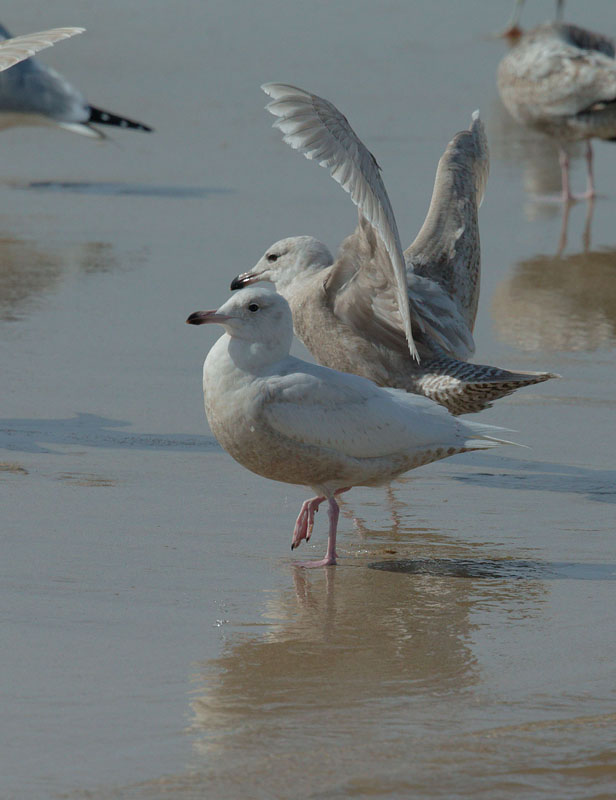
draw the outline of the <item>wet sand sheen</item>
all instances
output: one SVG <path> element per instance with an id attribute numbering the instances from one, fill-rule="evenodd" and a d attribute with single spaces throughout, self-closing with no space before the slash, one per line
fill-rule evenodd
<path id="1" fill-rule="evenodd" d="M 3 536 L 0 597 L 4 613 L 5 764 L 0 772 L 0 797 L 52 798 L 399 798 L 515 800 L 520 796 L 583 800 L 612 796 L 616 784 L 613 611 L 615 596 L 613 439 L 616 311 L 610 279 L 615 241 L 613 196 L 598 197 L 590 220 L 583 204 L 571 207 L 566 238 L 559 208 L 538 206 L 524 190 L 559 178 L 556 154 L 512 127 L 498 109 L 494 74 L 504 45 L 482 38 L 506 19 L 510 2 L 495 3 L 491 20 L 480 0 L 451 6 L 448 16 L 420 1 L 381 8 L 360 0 L 351 16 L 341 7 L 254 5 L 187 3 L 181 52 L 154 53 L 150 43 L 170 36 L 179 18 L 166 7 L 148 7 L 137 38 L 127 6 L 115 1 L 75 12 L 65 0 L 41 11 L 10 0 L 2 21 L 17 32 L 74 22 L 89 31 L 44 59 L 114 110 L 151 122 L 157 133 L 137 140 L 128 133 L 100 146 L 67 133 L 37 129 L 5 131 L 0 253 L 0 335 L 3 346 L 3 402 L 0 427 Z M 311 87 L 348 110 L 358 130 L 375 148 L 402 230 L 419 230 L 442 149 L 478 106 L 487 123 L 493 166 L 480 216 L 483 272 L 477 327 L 477 360 L 530 370 L 549 368 L 564 379 L 519 392 L 476 420 L 512 428 L 530 450 L 452 458 L 383 490 L 357 489 L 340 510 L 340 567 L 315 576 L 294 569 L 287 546 L 303 490 L 271 485 L 241 470 L 219 449 L 203 420 L 199 369 L 212 338 L 192 337 L 183 322 L 190 310 L 220 305 L 235 274 L 252 267 L 267 245 L 290 233 L 308 233 L 333 246 L 356 225 L 354 210 L 327 175 L 291 153 L 270 128 L 259 83 L 283 79 Z M 572 20 L 604 31 L 612 5 L 601 1 L 569 9 Z M 613 148 L 596 147 L 600 188 L 616 185 Z M 320 514 L 304 558 L 322 552 L 326 522 Z"/>

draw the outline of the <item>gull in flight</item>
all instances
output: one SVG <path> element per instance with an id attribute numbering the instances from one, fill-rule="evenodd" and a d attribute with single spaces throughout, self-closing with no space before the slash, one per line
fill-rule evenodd
<path id="1" fill-rule="evenodd" d="M 562 176 L 562 201 L 576 200 L 570 188 L 568 143 L 586 141 L 587 190 L 580 198 L 592 198 L 596 195 L 593 172 L 593 155 L 591 139 L 596 138 L 612 141 L 616 140 L 616 61 L 613 41 L 605 36 L 574 25 L 558 23 L 547 23 L 525 33 L 501 61 L 498 70 L 498 87 L 504 105 L 516 120 L 551 137 L 558 144 Z"/>
<path id="2" fill-rule="evenodd" d="M 27 56 L 15 68 L 0 76 L 0 129 L 21 125 L 34 125 L 47 124 L 56 125 L 64 129 L 100 139 L 105 138 L 104 134 L 93 127 L 93 123 L 149 132 L 151 128 L 143 124 L 91 106 L 80 92 L 56 71 Z M 5 27 L 0 25 L 0 44 L 2 48 L 11 41 L 15 41 Z"/>
<path id="3" fill-rule="evenodd" d="M 519 388 L 555 377 L 550 373 L 514 372 L 466 361 L 474 352 L 473 330 L 479 295 L 480 250 L 477 214 L 488 176 L 488 150 L 484 127 L 476 111 L 469 130 L 456 134 L 439 161 L 432 198 L 426 219 L 414 242 L 403 252 L 393 211 L 375 159 L 355 133 L 346 118 L 331 102 L 287 84 L 265 84 L 262 88 L 273 99 L 267 107 L 290 146 L 329 169 L 333 178 L 347 191 L 358 208 L 359 222 L 355 232 L 343 242 L 336 261 L 325 245 L 308 235 L 283 239 L 271 246 L 252 270 L 236 276 L 231 285 L 232 290 L 259 281 L 270 281 L 291 305 L 296 333 L 320 364 L 363 376 L 382 386 L 390 386 L 426 396 L 447 407 L 452 414 L 476 412 Z"/>
<path id="4" fill-rule="evenodd" d="M 73 27 L 65 27 L 9 38 L 0 41 L 0 73 L 29 58 L 36 53 L 53 45 L 57 42 L 84 32 L 85 28 Z"/>
<path id="5" fill-rule="evenodd" d="M 327 552 L 323 560 L 307 562 L 302 566 L 318 567 L 336 564 L 336 537 L 339 509 L 336 496 L 355 486 L 379 486 L 414 468 L 459 453 L 510 443 L 494 436 L 504 429 L 458 420 L 433 401 L 395 389 L 383 389 L 368 380 L 300 360 L 288 354 L 294 333 L 290 307 L 282 296 L 264 287 L 251 287 L 236 293 L 217 310 L 194 312 L 186 321 L 190 324 L 220 323 L 226 331 L 206 356 L 203 371 L 203 386 L 206 415 L 212 431 L 225 450 L 245 468 L 275 481 L 310 486 L 316 495 L 303 503 L 293 531 L 292 550 L 311 536 L 315 513 L 322 502 L 328 501 L 329 533 Z"/>

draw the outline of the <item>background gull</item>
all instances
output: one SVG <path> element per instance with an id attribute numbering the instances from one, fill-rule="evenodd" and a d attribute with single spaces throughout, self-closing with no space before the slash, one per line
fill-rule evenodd
<path id="1" fill-rule="evenodd" d="M 336 107 L 325 99 L 286 84 L 266 84 L 261 88 L 274 99 L 268 106 L 289 145 L 331 170 L 332 177 L 348 192 L 360 211 L 357 230 L 343 242 L 336 262 L 326 246 L 310 236 L 286 238 L 271 246 L 252 271 L 239 275 L 231 284 L 232 290 L 259 280 L 270 280 L 291 305 L 296 333 L 320 364 L 366 377 L 383 386 L 392 386 L 426 396 L 446 406 L 454 414 L 478 411 L 520 387 L 549 379 L 550 373 L 511 372 L 493 367 L 466 363 L 474 351 L 473 332 L 479 294 L 480 250 L 477 214 L 488 176 L 488 147 L 483 125 L 476 111 L 469 130 L 456 134 L 439 161 L 431 203 L 424 223 L 413 244 L 402 254 L 395 220 L 377 162 Z M 412 327 L 412 346 L 404 322 L 410 318 Z"/>
<path id="2" fill-rule="evenodd" d="M 506 28 L 501 35 L 505 37 L 515 38 L 521 35 L 522 31 L 519 24 L 523 8 L 525 4 L 526 0 L 515 0 L 515 4 L 513 12 Z M 562 22 L 564 13 L 565 0 L 555 0 L 555 22 Z"/>
<path id="3" fill-rule="evenodd" d="M 28 58 L 7 73 L 0 76 L 0 129 L 18 125 L 29 125 L 52 124 L 67 130 L 101 139 L 106 137 L 94 127 L 93 123 L 149 132 L 151 128 L 143 124 L 91 106 L 80 92 L 56 71 L 39 63 L 36 59 Z M 10 39 L 11 34 L 0 24 L 0 40 Z"/>
<path id="4" fill-rule="evenodd" d="M 616 140 L 616 64 L 613 41 L 606 36 L 569 24 L 552 23 L 539 26 L 526 33 L 501 61 L 498 70 L 498 87 L 503 103 L 516 120 L 553 138 L 558 143 L 562 175 L 562 200 L 575 199 L 570 188 L 568 142 L 586 141 L 587 189 L 583 197 L 595 197 L 591 138 Z"/>
<path id="5" fill-rule="evenodd" d="M 304 566 L 328 566 L 336 563 L 336 535 L 339 509 L 335 496 L 355 486 L 379 486 L 416 467 L 468 450 L 489 448 L 505 442 L 490 435 L 503 429 L 459 421 L 432 401 L 392 389 L 382 389 L 364 379 L 305 362 L 289 355 L 293 334 L 293 321 L 289 306 L 282 296 L 263 287 L 246 289 L 233 296 L 216 311 L 197 311 L 187 318 L 188 324 L 221 323 L 226 331 L 209 352 L 203 367 L 203 385 L 206 415 L 214 435 L 231 456 L 251 471 L 276 481 L 311 486 L 316 496 L 303 504 L 292 537 L 292 549 L 311 536 L 314 514 L 326 499 L 329 507 L 329 537 L 326 558 Z"/>

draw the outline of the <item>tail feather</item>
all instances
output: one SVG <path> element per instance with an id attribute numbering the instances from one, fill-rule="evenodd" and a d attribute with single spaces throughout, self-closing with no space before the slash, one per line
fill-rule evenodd
<path id="1" fill-rule="evenodd" d="M 91 106 L 89 107 L 90 115 L 88 123 L 102 124 L 147 132 L 153 132 L 152 128 L 142 123 L 110 113 L 106 111 Z"/>
<path id="2" fill-rule="evenodd" d="M 424 373 L 418 382 L 421 393 L 446 407 L 454 415 L 478 412 L 491 406 L 493 401 L 511 394 L 520 388 L 543 382 L 560 376 L 554 373 L 544 372 L 512 372 L 499 368 L 456 361 L 448 358 L 442 358 L 422 362 Z"/>
<path id="3" fill-rule="evenodd" d="M 474 433 L 470 435 L 470 437 L 466 444 L 470 445 L 471 449 L 475 449 L 488 448 L 501 445 L 512 445 L 526 448 L 529 446 L 503 438 L 496 434 L 505 433 L 514 433 L 516 432 L 508 428 L 481 423 L 467 422 L 466 424 L 471 427 Z"/>

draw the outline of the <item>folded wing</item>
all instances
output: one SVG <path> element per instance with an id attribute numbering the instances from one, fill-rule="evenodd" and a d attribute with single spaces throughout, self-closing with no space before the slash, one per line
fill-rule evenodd
<path id="1" fill-rule="evenodd" d="M 349 457 L 375 458 L 437 446 L 455 445 L 467 438 L 469 431 L 443 408 L 427 399 L 398 390 L 380 389 L 365 379 L 302 363 L 301 370 L 268 380 L 267 397 L 262 409 L 265 420 L 277 432 L 300 443 L 326 448 Z"/>

